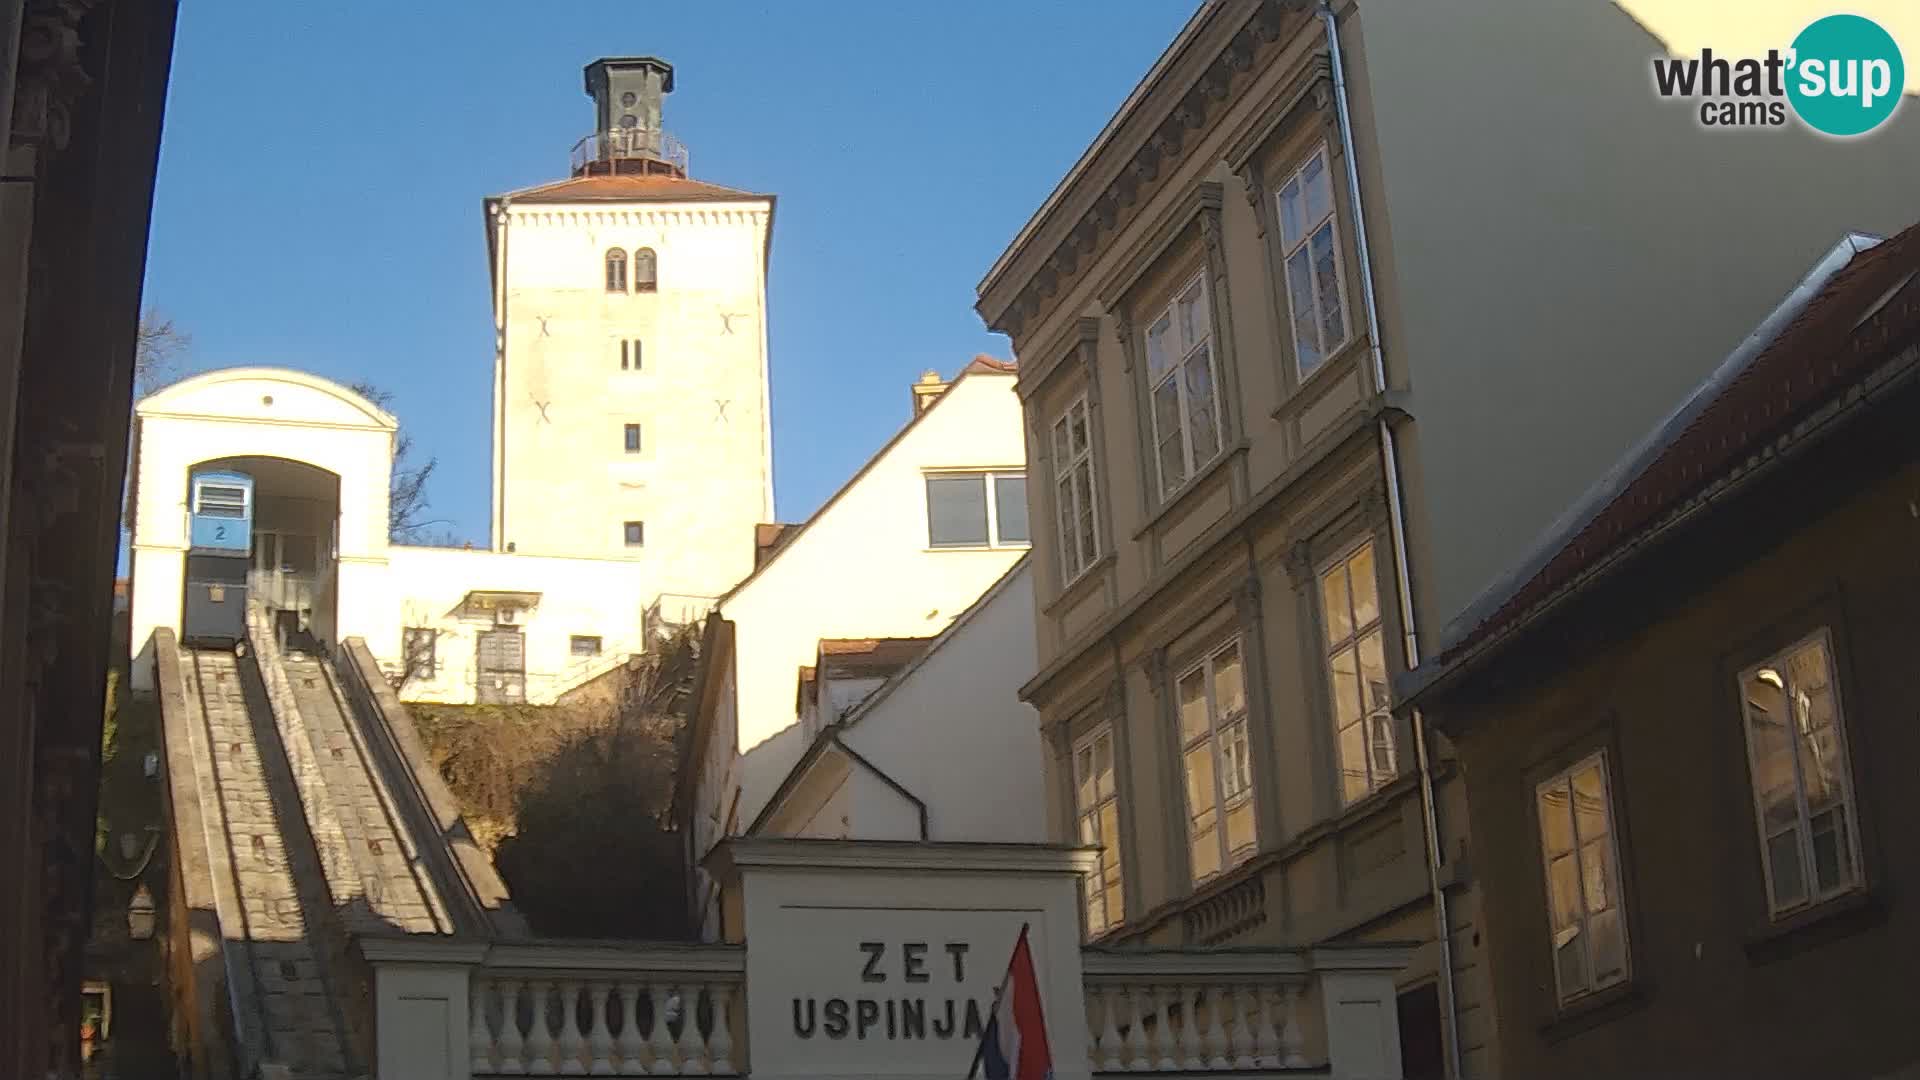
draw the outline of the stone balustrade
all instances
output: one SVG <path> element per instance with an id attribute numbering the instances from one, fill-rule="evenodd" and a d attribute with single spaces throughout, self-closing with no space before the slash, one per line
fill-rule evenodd
<path id="1" fill-rule="evenodd" d="M 1302 1015 L 1310 978 L 1301 954 L 1294 950 L 1131 951 L 1087 949 L 1083 956 L 1090 1068 L 1096 1072 L 1190 1072 L 1303 1069 L 1311 1067 Z"/>
<path id="2" fill-rule="evenodd" d="M 378 974 L 383 1069 L 428 1080 L 557 1075 L 750 1076 L 747 1041 L 747 955 L 744 947 L 414 938 L 362 943 Z M 1377 1080 L 1398 1075 L 1397 1034 L 1391 1022 L 1393 975 L 1405 962 L 1404 946 L 1347 946 L 1334 949 L 1083 950 L 1081 960 L 1087 1056 L 1082 1063 L 1056 1060 L 1056 1075 L 1069 1078 L 1124 1073 L 1232 1073 L 1248 1078 L 1309 1074 L 1348 1080 Z M 762 1076 L 798 1075 L 787 1062 L 763 1062 Z"/>

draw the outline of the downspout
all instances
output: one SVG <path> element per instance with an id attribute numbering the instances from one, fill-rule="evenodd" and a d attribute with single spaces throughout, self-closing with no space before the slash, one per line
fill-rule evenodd
<path id="1" fill-rule="evenodd" d="M 1443 1020 L 1446 1031 L 1448 1076 L 1460 1080 L 1464 1075 L 1462 1060 L 1448 900 L 1441 879 L 1441 848 L 1432 768 L 1423 716 L 1414 709 L 1412 719 L 1426 847 L 1427 875 L 1440 955 Z M 1324 27 L 1348 189 L 1367 325 L 1374 390 L 1378 396 L 1388 391 L 1377 303 L 1367 235 L 1337 17 L 1330 4 L 1322 2 L 1318 13 Z M 1404 664 L 1411 671 L 1421 663 L 1411 583 L 1402 489 L 1398 466 L 1396 439 L 1390 423 L 1383 415 L 1378 424 L 1400 618 L 1403 631 Z"/>
<path id="2" fill-rule="evenodd" d="M 506 280 L 508 235 L 510 223 L 511 196 L 503 196 L 495 207 L 497 242 L 495 246 L 496 342 L 494 469 L 494 518 L 490 548 L 496 553 L 506 551 L 506 455 L 507 417 L 506 386 L 508 291 Z"/>

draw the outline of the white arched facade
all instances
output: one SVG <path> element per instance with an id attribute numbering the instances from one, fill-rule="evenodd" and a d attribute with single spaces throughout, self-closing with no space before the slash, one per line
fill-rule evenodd
<path id="1" fill-rule="evenodd" d="M 188 477 L 191 469 L 205 462 L 247 457 L 284 459 L 332 474 L 338 481 L 336 604 L 329 637 L 386 637 L 394 617 L 384 601 L 389 559 L 388 508 L 396 420 L 362 396 L 328 379 L 288 369 L 238 368 L 207 373 L 180 382 L 141 401 L 135 408 L 134 455 L 130 494 L 131 564 L 131 639 L 138 661 L 145 661 L 154 629 L 180 629 L 188 537 Z M 135 662 L 132 672 L 135 689 L 151 689 L 151 664 Z"/>

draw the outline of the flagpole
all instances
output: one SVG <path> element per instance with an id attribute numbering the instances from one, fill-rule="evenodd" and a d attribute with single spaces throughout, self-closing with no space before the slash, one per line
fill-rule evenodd
<path id="1" fill-rule="evenodd" d="M 991 1027 L 991 1019 L 1004 995 L 1013 972 L 1012 956 L 1018 954 L 1020 942 L 1026 940 L 1030 924 L 1023 922 L 1016 944 L 1014 952 L 1010 957 L 1009 963 L 1001 984 L 996 990 L 993 1004 L 990 1008 L 988 1027 Z M 978 1040 L 974 1056 L 965 1080 L 974 1080 L 983 1058 L 986 1042 L 984 1029 L 981 1038 Z"/>

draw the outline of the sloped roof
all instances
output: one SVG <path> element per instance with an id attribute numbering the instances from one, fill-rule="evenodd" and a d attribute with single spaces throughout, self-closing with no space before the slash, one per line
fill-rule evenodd
<path id="1" fill-rule="evenodd" d="M 1920 224 L 1885 242 L 1855 235 L 1843 241 L 1789 299 L 1673 413 L 1590 490 L 1507 576 L 1472 603 L 1453 624 L 1429 677 L 1409 680 L 1430 685 L 1444 669 L 1572 590 L 1587 573 L 1677 509 L 1873 370 L 1900 343 L 1920 330 Z"/>
<path id="2" fill-rule="evenodd" d="M 507 193 L 515 203 L 555 203 L 609 201 L 724 201 L 767 200 L 773 197 L 672 175 L 658 174 L 647 175 L 624 174 L 620 175 L 587 175 L 535 186 Z"/>

